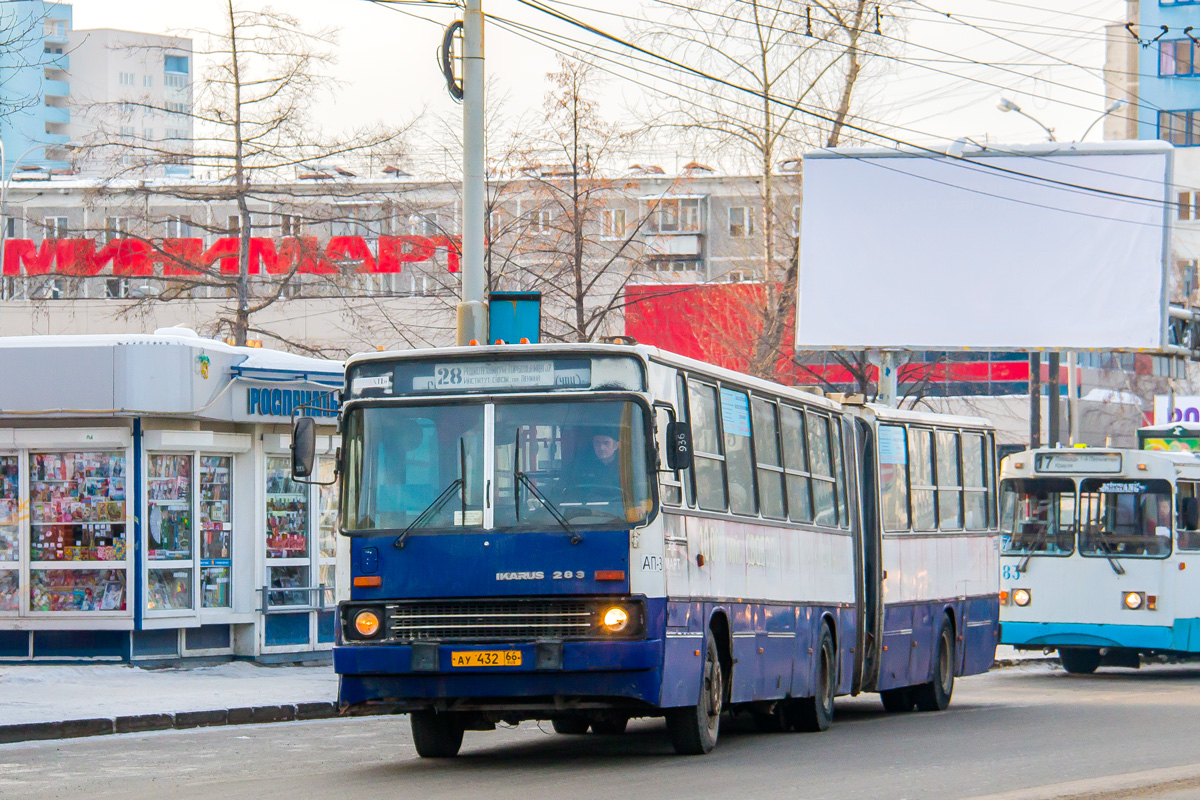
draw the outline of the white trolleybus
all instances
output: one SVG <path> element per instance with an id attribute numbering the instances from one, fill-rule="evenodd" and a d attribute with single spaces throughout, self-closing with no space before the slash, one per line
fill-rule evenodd
<path id="1" fill-rule="evenodd" d="M 1089 674 L 1102 665 L 1138 667 L 1141 656 L 1159 654 L 1183 655 L 1200 653 L 1200 508 L 1197 504 L 1200 460 L 1189 453 L 1105 449 L 1039 449 L 1008 456 L 1002 464 L 1001 641 L 1021 649 L 1057 650 L 1066 671 Z"/>
<path id="2" fill-rule="evenodd" d="M 888 710 L 942 710 L 950 701 L 955 676 L 984 672 L 992 665 L 998 633 L 998 530 L 993 433 L 986 421 L 848 405 L 643 346 L 517 345 L 362 355 L 348 361 L 342 410 L 341 533 L 352 538 L 351 599 L 342 604 L 334 659 L 343 710 L 409 711 L 417 752 L 424 757 L 454 756 L 466 730 L 491 730 L 497 723 L 548 718 L 560 734 L 620 734 L 631 717 L 664 717 L 676 751 L 694 755 L 712 750 L 723 711 L 751 712 L 763 730 L 827 729 L 836 695 L 881 691 Z M 311 454 L 311 427 L 301 418 L 295 431 L 297 476 L 304 478 Z"/>

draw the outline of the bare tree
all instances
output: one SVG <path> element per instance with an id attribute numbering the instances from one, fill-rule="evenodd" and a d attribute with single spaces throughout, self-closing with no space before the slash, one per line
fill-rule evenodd
<path id="1" fill-rule="evenodd" d="M 155 102 L 150 99 L 99 104 L 88 109 L 100 119 L 99 133 L 86 146 L 86 156 L 104 163 L 112 186 L 137 182 L 137 194 L 234 205 L 237 213 L 223 220 L 187 220 L 192 227 L 237 238 L 237 271 L 223 270 L 218 263 L 188 261 L 161 278 L 161 290 L 147 294 L 144 303 L 175 299 L 182 293 L 211 288 L 228 295 L 233 302 L 214 324 L 242 345 L 255 330 L 252 319 L 285 296 L 301 271 L 322 255 L 312 250 L 313 243 L 293 230 L 280 232 L 292 238 L 286 252 L 287 268 L 266 274 L 251 275 L 251 237 L 263 208 L 281 205 L 295 209 L 296 221 L 336 221 L 342 212 L 330 204 L 314 218 L 311 198 L 294 197 L 288 180 L 306 175 L 317 180 L 355 176 L 354 164 L 394 160 L 402 153 L 403 129 L 381 126 L 326 135 L 313 122 L 311 112 L 318 97 L 334 88 L 326 70 L 333 60 L 334 31 L 306 31 L 293 16 L 268 8 L 248 10 L 226 0 L 222 30 L 194 32 L 210 65 L 192 103 Z M 129 114 L 149 112 L 193 126 L 195 140 L 131 136 L 117 127 Z M 168 165 L 184 168 L 203 181 L 145 181 Z M 334 271 L 355 269 L 352 259 Z M 179 253 L 160 253 L 164 258 L 180 260 Z M 147 234 L 146 242 L 161 246 Z"/>
<path id="2" fill-rule="evenodd" d="M 780 163 L 797 162 L 805 146 L 837 146 L 847 140 L 861 93 L 859 86 L 885 40 L 873 34 L 880 16 L 891 4 L 864 0 L 821 0 L 807 5 L 781 0 L 740 0 L 732 3 L 709 0 L 663 0 L 673 11 L 667 19 L 647 25 L 642 37 L 678 60 L 720 80 L 684 74 L 691 89 L 654 106 L 647 125 L 662 134 L 692 139 L 700 152 L 720 153 L 729 167 L 749 170 L 758 176 L 763 225 L 760 240 L 761 273 L 754 276 L 765 286 L 759 303 L 747 311 L 757 317 L 748 368 L 754 374 L 774 378 L 779 357 L 790 352 L 784 333 L 794 316 L 798 261 L 798 240 L 791 229 L 791 207 L 800 201 L 800 172 L 780 175 Z"/>
<path id="3" fill-rule="evenodd" d="M 13 118 L 25 110 L 40 103 L 42 99 L 34 92 L 25 90 L 26 82 L 21 80 L 22 76 L 45 67 L 53 68 L 55 54 L 49 53 L 43 46 L 42 28 L 50 18 L 51 6 L 44 4 L 0 2 L 0 121 L 7 127 L 14 127 Z M 14 159 L 21 153 L 6 153 L 7 158 Z M 6 169 L 11 169 L 12 163 L 6 163 Z"/>

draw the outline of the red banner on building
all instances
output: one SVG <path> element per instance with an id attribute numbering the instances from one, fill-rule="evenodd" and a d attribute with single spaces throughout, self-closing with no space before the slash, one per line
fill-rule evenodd
<path id="1" fill-rule="evenodd" d="M 154 240 L 116 238 L 98 247 L 95 239 L 46 239 L 39 244 L 29 239 L 10 239 L 5 242 L 2 267 L 4 276 L 55 274 L 80 278 L 105 274 L 120 276 L 164 277 L 196 275 L 216 269 L 223 274 L 238 274 L 239 238 L 225 236 L 206 248 L 201 238 L 185 238 Z M 333 236 L 323 243 L 316 237 L 250 238 L 249 274 L 284 275 L 291 273 L 326 274 L 348 272 L 371 274 L 400 274 L 404 264 L 436 261 L 438 253 L 444 253 L 447 272 L 456 273 L 460 269 L 461 247 L 459 236 L 379 236 L 372 244 L 362 236 Z"/>

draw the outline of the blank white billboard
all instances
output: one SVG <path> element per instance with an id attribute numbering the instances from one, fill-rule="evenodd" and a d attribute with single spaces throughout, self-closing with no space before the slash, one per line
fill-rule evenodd
<path id="1" fill-rule="evenodd" d="M 1172 149 L 1163 142 L 1124 142 L 1093 145 L 1072 144 L 970 149 L 960 158 L 850 148 L 819 151 L 805 156 L 797 321 L 797 349 L 890 348 L 919 349 L 1160 349 L 1164 343 L 1166 312 L 1166 204 Z"/>

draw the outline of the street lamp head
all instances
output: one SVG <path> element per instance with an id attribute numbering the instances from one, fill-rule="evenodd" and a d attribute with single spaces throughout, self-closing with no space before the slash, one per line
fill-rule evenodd
<path id="1" fill-rule="evenodd" d="M 998 109 L 1004 112 L 1014 111 L 1019 113 L 1021 110 L 1017 104 L 1006 98 L 1001 97 L 997 105 Z"/>
<path id="2" fill-rule="evenodd" d="M 1105 108 L 1105 114 L 1110 114 L 1118 110 L 1128 104 L 1128 101 L 1124 99 L 1116 99 Z"/>

